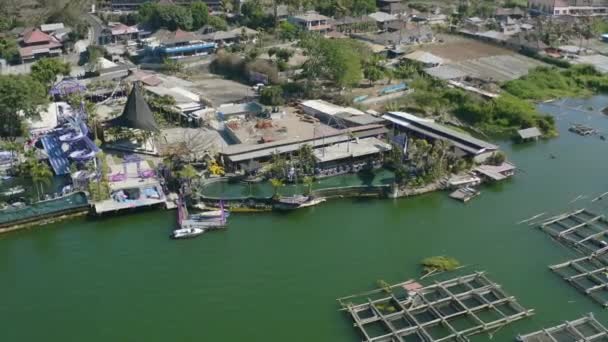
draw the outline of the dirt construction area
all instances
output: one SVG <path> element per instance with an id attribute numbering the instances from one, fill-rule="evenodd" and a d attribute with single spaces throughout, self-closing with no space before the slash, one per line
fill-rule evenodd
<path id="1" fill-rule="evenodd" d="M 205 101 L 209 102 L 212 106 L 216 107 L 222 104 L 243 102 L 254 98 L 256 95 L 255 91 L 250 86 L 238 82 L 223 78 L 220 76 L 210 73 L 204 68 L 195 68 L 188 70 L 187 80 L 192 82 L 192 87 Z"/>
<path id="2" fill-rule="evenodd" d="M 444 59 L 454 62 L 500 55 L 512 55 L 516 53 L 514 51 L 467 38 L 456 36 L 442 36 L 438 38 L 445 40 L 444 43 L 440 43 L 426 46 L 421 49 Z"/>
<path id="3" fill-rule="evenodd" d="M 453 73 L 461 73 L 475 78 L 487 80 L 494 82 L 504 82 L 522 77 L 527 74 L 530 70 L 545 64 L 537 60 L 524 56 L 508 49 L 503 48 L 490 44 L 458 36 L 450 36 L 440 37 L 445 42 L 423 47 L 421 49 L 444 59 L 444 64 L 440 67 L 446 69 L 451 69 Z"/>

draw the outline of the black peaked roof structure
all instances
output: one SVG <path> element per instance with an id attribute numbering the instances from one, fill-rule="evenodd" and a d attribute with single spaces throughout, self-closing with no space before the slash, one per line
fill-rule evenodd
<path id="1" fill-rule="evenodd" d="M 117 126 L 126 127 L 143 130 L 154 132 L 161 132 L 155 120 L 154 116 L 145 99 L 141 91 L 139 82 L 135 82 L 132 90 L 128 97 L 123 113 L 119 116 L 113 119 L 108 121 L 108 124 L 112 126 Z"/>

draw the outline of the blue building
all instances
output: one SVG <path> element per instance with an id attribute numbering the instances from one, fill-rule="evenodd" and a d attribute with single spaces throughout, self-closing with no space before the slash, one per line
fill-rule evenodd
<path id="1" fill-rule="evenodd" d="M 194 32 L 190 32 L 181 30 L 171 31 L 161 29 L 152 35 L 149 40 L 146 51 L 148 55 L 152 54 L 161 58 L 175 59 L 179 59 L 188 57 L 206 55 L 214 52 L 217 46 L 215 42 L 209 42 L 203 41 L 199 35 Z"/>

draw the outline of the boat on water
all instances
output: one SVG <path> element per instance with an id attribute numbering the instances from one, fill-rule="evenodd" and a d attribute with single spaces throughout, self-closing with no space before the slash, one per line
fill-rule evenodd
<path id="1" fill-rule="evenodd" d="M 192 238 L 200 235 L 204 233 L 205 231 L 204 229 L 200 228 L 184 228 L 180 229 L 174 230 L 171 236 L 174 239 L 181 239 Z"/>
<path id="2" fill-rule="evenodd" d="M 302 208 L 307 207 L 314 206 L 318 204 L 322 203 L 326 201 L 326 198 L 313 198 L 301 204 L 298 208 Z"/>
<path id="3" fill-rule="evenodd" d="M 292 210 L 300 208 L 308 207 L 313 206 L 326 201 L 326 198 L 315 198 L 311 196 L 297 195 L 287 197 L 281 197 L 276 200 L 274 207 L 279 210 Z"/>
<path id="4" fill-rule="evenodd" d="M 223 210 L 219 209 L 221 210 L 214 210 L 204 211 L 199 213 L 193 214 L 190 215 L 189 218 L 195 220 L 203 220 L 217 218 L 226 217 L 230 216 L 228 210 Z"/>
<path id="5" fill-rule="evenodd" d="M 25 188 L 22 186 L 14 186 L 16 187 L 12 187 L 5 191 L 0 193 L 1 195 L 6 196 L 11 196 L 23 193 L 24 191 L 25 193 Z"/>

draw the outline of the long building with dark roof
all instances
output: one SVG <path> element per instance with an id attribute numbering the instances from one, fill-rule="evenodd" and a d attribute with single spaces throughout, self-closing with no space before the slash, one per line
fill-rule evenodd
<path id="1" fill-rule="evenodd" d="M 455 149 L 463 155 L 469 156 L 476 162 L 482 163 L 495 152 L 498 150 L 498 146 L 492 144 L 476 138 L 470 135 L 460 132 L 437 123 L 432 120 L 423 118 L 403 112 L 389 112 L 382 116 L 386 120 L 391 122 L 396 130 L 403 131 L 428 139 L 434 140 L 439 139 L 447 141 L 453 145 Z"/>

